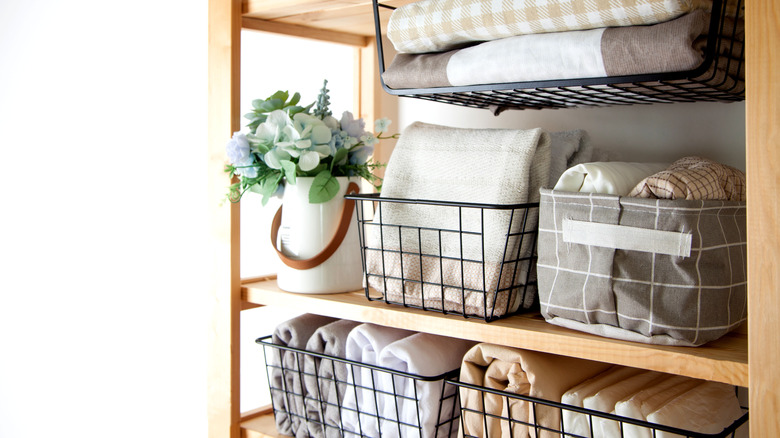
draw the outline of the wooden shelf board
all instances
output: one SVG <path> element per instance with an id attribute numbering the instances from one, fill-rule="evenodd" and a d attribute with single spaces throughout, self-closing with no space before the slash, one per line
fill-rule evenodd
<path id="1" fill-rule="evenodd" d="M 244 0 L 242 5 L 243 17 L 257 19 L 275 23 L 299 26 L 307 28 L 324 30 L 371 37 L 375 36 L 372 0 Z M 416 0 L 385 0 L 381 3 L 396 7 L 411 3 Z M 381 14 L 385 29 L 390 12 Z"/>
<path id="2" fill-rule="evenodd" d="M 282 435 L 277 433 L 273 413 L 271 412 L 266 414 L 241 421 L 241 434 L 242 438 L 290 438 L 286 435 Z"/>
<path id="3" fill-rule="evenodd" d="M 279 289 L 274 279 L 242 284 L 242 299 L 252 304 L 288 306 L 327 316 L 402 328 L 441 335 L 497 344 L 664 372 L 748 387 L 747 334 L 740 329 L 702 347 L 675 347 L 643 344 L 601 337 L 548 324 L 539 314 L 518 315 L 488 323 L 455 315 L 449 315 L 367 300 L 363 291 L 335 294 L 298 294 L 285 292 Z"/>

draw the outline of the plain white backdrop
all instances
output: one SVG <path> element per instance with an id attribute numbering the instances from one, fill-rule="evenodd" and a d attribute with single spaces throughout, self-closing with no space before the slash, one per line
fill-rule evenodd
<path id="1" fill-rule="evenodd" d="M 203 258 L 206 230 L 207 0 L 142 0 L 126 3 L 86 0 L 6 0 L 0 1 L 0 224 L 0 437 L 206 437 L 205 307 L 206 297 Z"/>

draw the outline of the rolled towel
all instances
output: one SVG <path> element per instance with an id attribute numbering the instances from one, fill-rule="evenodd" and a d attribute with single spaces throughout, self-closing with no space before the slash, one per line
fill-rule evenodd
<path id="1" fill-rule="evenodd" d="M 383 417 L 382 437 L 457 437 L 458 423 L 454 421 L 437 431 L 437 420 L 445 421 L 453 416 L 453 409 L 457 409 L 452 398 L 440 405 L 444 380 L 426 381 L 398 375 L 384 374 L 380 377 L 381 391 L 396 395 L 392 401 L 384 404 Z M 424 377 L 435 377 L 459 368 L 465 354 L 476 342 L 422 333 L 418 333 L 391 343 L 383 349 L 379 358 L 379 366 Z"/>
<path id="2" fill-rule="evenodd" d="M 695 386 L 667 403 L 661 408 L 647 416 L 648 421 L 705 434 L 717 434 L 741 417 L 742 413 L 734 387 L 723 383 L 707 381 Z M 660 431 L 656 436 L 662 438 L 680 437 L 680 435 Z"/>
<path id="3" fill-rule="evenodd" d="M 666 199 L 711 200 L 746 201 L 746 176 L 741 170 L 700 157 L 692 156 L 682 158 L 674 162 L 666 169 L 647 177 L 636 185 L 631 191 L 629 196 Z"/>
<path id="4" fill-rule="evenodd" d="M 339 407 L 346 391 L 347 373 L 347 365 L 343 362 L 307 355 L 304 359 L 304 381 L 307 427 L 299 427 L 297 431 L 297 437 L 310 436 L 316 438 L 337 438 L 341 436 Z M 361 323 L 348 320 L 338 320 L 323 326 L 316 330 L 307 343 L 306 351 L 342 358 L 346 358 L 346 344 L 349 333 Z"/>
<path id="5" fill-rule="evenodd" d="M 632 377 L 642 372 L 640 369 L 618 366 L 613 366 L 600 374 L 589 379 L 566 391 L 563 395 L 561 401 L 567 405 L 577 407 L 583 407 L 585 399 L 592 396 L 605 388 L 614 384 Z M 564 431 L 568 433 L 589 438 L 592 437 L 590 416 L 570 410 L 563 410 L 563 419 Z"/>
<path id="6" fill-rule="evenodd" d="M 381 412 L 387 397 L 377 392 L 377 387 L 381 373 L 363 366 L 348 364 L 347 369 L 347 385 L 341 409 L 341 417 L 345 436 L 360 436 L 379 437 L 380 433 L 378 417 Z M 379 365 L 379 357 L 383 349 L 393 342 L 415 334 L 416 332 L 365 323 L 354 328 L 348 335 L 346 345 L 346 359 L 368 365 Z"/>
<path id="7" fill-rule="evenodd" d="M 305 417 L 303 380 L 300 374 L 305 355 L 278 348 L 273 350 L 271 356 L 266 359 L 272 368 L 270 386 L 277 430 L 280 434 L 294 436 L 300 425 L 304 423 Z M 318 315 L 304 314 L 280 324 L 276 327 L 272 336 L 272 342 L 277 345 L 300 349 L 305 349 L 308 341 L 315 331 L 320 327 L 335 321 L 337 319 Z"/>
<path id="8" fill-rule="evenodd" d="M 667 168 L 668 164 L 664 163 L 638 163 L 616 162 L 594 162 L 579 164 L 566 170 L 555 185 L 554 190 L 573 192 L 598 193 L 625 196 L 641 181 L 651 175 Z"/>
<path id="9" fill-rule="evenodd" d="M 644 388 L 630 397 L 616 403 L 614 414 L 646 421 L 649 414 L 658 410 L 671 400 L 702 383 L 700 380 L 682 376 L 666 375 L 666 378 Z M 625 438 L 655 438 L 652 429 L 631 424 L 623 423 L 623 431 Z"/>
<path id="10" fill-rule="evenodd" d="M 463 382 L 553 401 L 560 402 L 563 394 L 570 388 L 606 370 L 608 364 L 489 344 L 477 344 L 464 356 L 460 379 Z M 561 417 L 559 409 L 530 403 L 519 399 L 508 400 L 504 397 L 461 387 L 461 403 L 464 409 L 462 419 L 465 436 L 488 437 L 508 436 L 521 437 L 537 436 L 534 427 L 519 422 L 534 424 L 554 430 L 560 430 Z M 544 437 L 560 436 L 559 433 L 543 431 L 539 434 Z M 506 418 L 512 418 L 511 424 Z"/>
<path id="11" fill-rule="evenodd" d="M 483 292 L 525 284 L 524 269 L 502 269 L 511 215 L 511 210 L 486 210 L 466 208 L 461 211 L 451 207 L 384 202 L 374 216 L 373 224 L 367 228 L 367 272 L 369 285 L 386 296 L 389 301 L 460 312 L 477 316 L 486 316 L 486 309 L 500 316 L 532 303 L 519 303 L 505 291 L 496 295 Z M 390 158 L 383 181 L 381 197 L 495 204 L 515 204 L 539 201 L 539 188 L 548 184 L 550 164 L 550 137 L 540 129 L 525 130 L 452 128 L 416 122 L 405 129 Z M 518 253 L 519 237 L 509 238 L 507 254 Z M 519 255 L 528 257 L 533 251 L 530 239 L 525 239 Z M 525 227 L 530 230 L 536 226 L 537 218 L 532 214 Z M 521 231 L 516 220 L 514 232 Z"/>
<path id="12" fill-rule="evenodd" d="M 626 379 L 614 383 L 602 389 L 583 400 L 583 407 L 607 413 L 613 413 L 617 402 L 628 398 L 647 386 L 655 384 L 665 378 L 664 374 L 652 371 L 643 371 Z M 594 436 L 605 437 L 620 436 L 620 424 L 616 421 L 593 416 L 593 428 Z"/>

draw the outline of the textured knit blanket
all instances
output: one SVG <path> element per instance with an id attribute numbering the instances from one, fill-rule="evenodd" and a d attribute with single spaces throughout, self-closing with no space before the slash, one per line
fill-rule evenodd
<path id="1" fill-rule="evenodd" d="M 502 267 L 505 254 L 529 257 L 533 251 L 532 239 L 525 239 L 521 249 L 518 237 L 506 238 L 512 224 L 515 232 L 521 231 L 521 221 L 512 221 L 512 210 L 491 210 L 383 202 L 366 230 L 368 246 L 366 253 L 369 285 L 382 293 L 391 302 L 419 305 L 480 316 L 504 315 L 523 304 L 507 291 L 497 296 L 488 292 L 526 283 L 527 279 L 518 272 L 526 272 L 520 266 Z M 538 191 L 549 179 L 550 157 L 550 137 L 540 129 L 525 130 L 453 128 L 415 122 L 405 130 L 395 148 L 387 166 L 381 197 L 495 204 L 519 204 L 538 200 Z M 535 210 L 524 228 L 531 231 L 536 225 Z"/>

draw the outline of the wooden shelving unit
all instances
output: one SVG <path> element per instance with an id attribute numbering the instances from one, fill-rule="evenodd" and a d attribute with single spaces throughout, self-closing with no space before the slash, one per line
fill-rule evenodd
<path id="1" fill-rule="evenodd" d="M 774 2 L 758 1 L 746 5 L 747 127 L 749 329 L 739 330 L 713 343 L 697 348 L 663 347 L 602 338 L 549 325 L 536 315 L 521 315 L 490 323 L 367 301 L 361 292 L 320 296 L 291 294 L 280 291 L 272 278 L 241 283 L 239 268 L 239 206 L 214 204 L 211 213 L 211 233 L 213 245 L 211 319 L 209 334 L 209 434 L 211 438 L 277 437 L 270 412 L 262 409 L 242 418 L 239 408 L 239 316 L 242 308 L 258 305 L 290 306 L 310 312 L 553 353 L 719 381 L 749 387 L 750 432 L 753 437 L 780 436 L 780 418 L 775 410 L 780 403 L 780 342 L 776 334 L 780 326 L 780 226 L 780 48 L 779 7 Z M 241 112 L 239 107 L 240 31 L 245 28 L 320 39 L 355 46 L 362 74 L 359 86 L 361 102 L 374 107 L 380 93 L 372 55 L 373 29 L 370 0 L 209 0 L 209 199 L 220 199 L 228 182 L 224 173 L 224 141 L 240 127 Z M 414 0 L 393 0 L 386 2 L 398 7 Z M 373 108 L 363 108 L 362 114 L 372 114 Z"/>

